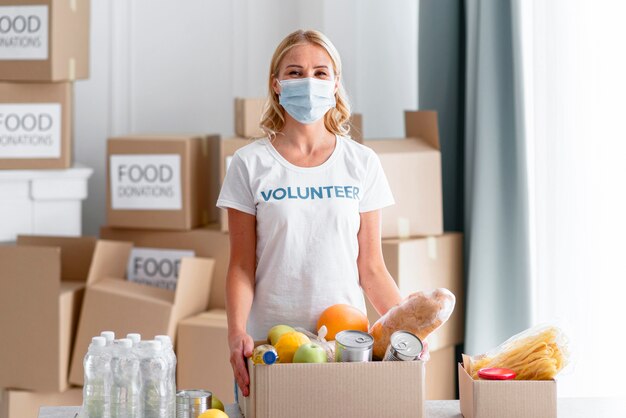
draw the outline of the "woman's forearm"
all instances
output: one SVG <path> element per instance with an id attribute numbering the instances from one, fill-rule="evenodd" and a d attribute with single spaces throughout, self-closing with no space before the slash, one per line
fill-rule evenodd
<path id="1" fill-rule="evenodd" d="M 239 267 L 231 267 L 228 272 L 226 283 L 226 307 L 228 322 L 228 329 L 229 333 L 246 332 L 246 325 L 251 308 L 254 295 L 254 278 L 251 273 Z"/>
<path id="2" fill-rule="evenodd" d="M 385 267 L 383 266 L 369 269 L 361 274 L 361 284 L 366 295 L 371 303 L 378 313 L 382 316 L 392 307 L 400 303 L 402 299 L 400 292 L 394 280 Z"/>

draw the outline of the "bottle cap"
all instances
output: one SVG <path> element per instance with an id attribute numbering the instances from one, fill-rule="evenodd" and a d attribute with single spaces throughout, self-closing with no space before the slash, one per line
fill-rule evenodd
<path id="1" fill-rule="evenodd" d="M 114 342 L 115 344 L 124 348 L 132 348 L 132 340 L 131 340 L 127 338 L 122 338 L 124 339 L 115 340 Z"/>
<path id="2" fill-rule="evenodd" d="M 133 346 L 134 345 L 141 341 L 141 334 L 137 333 L 131 333 L 127 334 L 126 338 L 131 340 L 133 342 Z"/>
<path id="3" fill-rule="evenodd" d="M 110 342 L 114 340 L 115 338 L 115 333 L 112 331 L 102 331 L 100 335 L 101 336 L 105 338 L 107 342 Z"/>
<path id="4" fill-rule="evenodd" d="M 167 335 L 157 335 L 156 337 L 155 335 L 155 340 L 160 341 L 164 345 L 171 345 L 171 338 Z"/>
<path id="5" fill-rule="evenodd" d="M 103 337 L 101 336 L 97 336 L 92 338 L 92 345 L 96 347 L 104 347 L 106 344 L 106 339 Z"/>
<path id="6" fill-rule="evenodd" d="M 157 350 L 158 350 L 162 348 L 162 345 L 161 341 L 155 340 L 148 340 L 141 343 L 143 343 L 142 348 Z"/>
<path id="7" fill-rule="evenodd" d="M 510 380 L 515 378 L 516 374 L 513 370 L 505 368 L 483 368 L 478 371 L 478 375 L 481 379 L 490 380 Z"/>
<path id="8" fill-rule="evenodd" d="M 266 351 L 263 355 L 263 360 L 265 364 L 270 365 L 274 364 L 277 360 L 277 356 L 275 352 L 271 351 Z"/>

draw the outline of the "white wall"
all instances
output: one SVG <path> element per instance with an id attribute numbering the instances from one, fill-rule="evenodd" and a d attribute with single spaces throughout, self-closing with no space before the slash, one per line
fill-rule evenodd
<path id="1" fill-rule="evenodd" d="M 94 235 L 105 222 L 105 158 L 107 137 L 129 133 L 214 132 L 228 137 L 233 134 L 233 98 L 237 96 L 265 96 L 265 83 L 273 50 L 283 37 L 297 28 L 322 30 L 334 42 L 342 57 L 344 68 L 343 77 L 355 111 L 364 113 L 364 132 L 366 137 L 403 137 L 403 110 L 417 108 L 418 0 L 397 0 L 390 4 L 373 0 L 308 1 L 260 0 L 92 0 L 91 59 L 91 79 L 76 83 L 75 138 L 75 160 L 96 169 L 90 183 L 90 195 L 84 206 L 84 233 Z"/>

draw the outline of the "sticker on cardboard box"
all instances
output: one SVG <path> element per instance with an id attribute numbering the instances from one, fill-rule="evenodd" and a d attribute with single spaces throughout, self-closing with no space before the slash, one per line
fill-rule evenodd
<path id="1" fill-rule="evenodd" d="M 25 159 L 46 158 L 61 158 L 61 103 L 11 103 L 9 104 L 0 104 L 0 157 L 5 158 Z"/>
<path id="2" fill-rule="evenodd" d="M 130 154 L 126 155 L 110 155 L 110 162 L 111 205 L 114 210 L 182 210 L 181 163 L 181 158 L 179 154 L 161 154 L 143 155 Z"/>
<path id="3" fill-rule="evenodd" d="M 49 13 L 47 5 L 32 5 L 28 6 L 0 6 L 0 60 L 48 60 L 48 17 Z"/>
<path id="4" fill-rule="evenodd" d="M 127 280 L 135 282 L 145 284 L 166 289 L 175 290 L 179 272 L 182 257 L 194 257 L 196 253 L 192 250 L 178 250 L 146 248 L 141 248 L 137 247 L 132 249 L 127 268 Z"/>

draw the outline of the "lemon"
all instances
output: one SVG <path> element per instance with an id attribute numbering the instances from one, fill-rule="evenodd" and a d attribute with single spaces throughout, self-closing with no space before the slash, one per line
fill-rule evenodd
<path id="1" fill-rule="evenodd" d="M 197 417 L 200 418 L 228 418 L 228 415 L 224 412 L 218 409 L 209 409 Z"/>
<path id="2" fill-rule="evenodd" d="M 294 354 L 301 345 L 308 343 L 310 343 L 310 339 L 304 334 L 299 332 L 289 332 L 284 334 L 279 338 L 277 344 L 276 342 L 275 348 L 278 354 L 278 358 L 280 363 L 292 363 Z"/>

